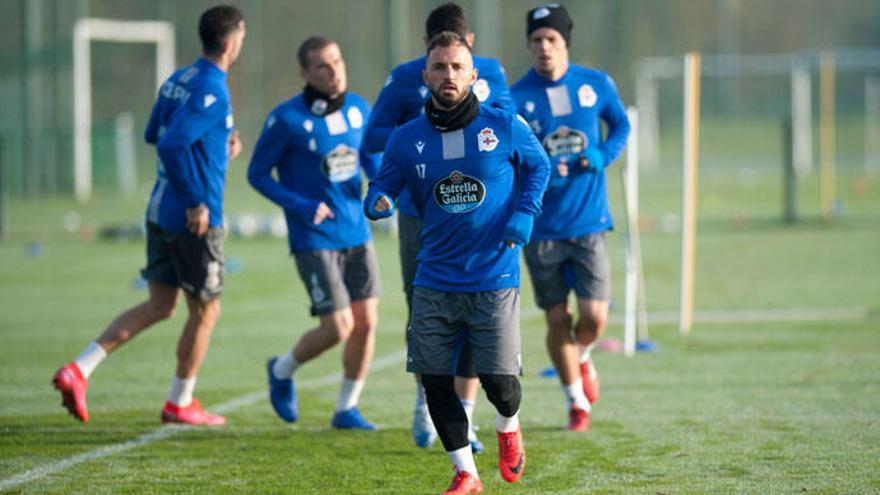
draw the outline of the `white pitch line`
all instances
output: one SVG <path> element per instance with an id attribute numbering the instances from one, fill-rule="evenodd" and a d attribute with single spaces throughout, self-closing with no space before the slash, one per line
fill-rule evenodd
<path id="1" fill-rule="evenodd" d="M 870 310 L 865 307 L 845 307 L 841 308 L 801 308 L 779 309 L 731 310 L 709 310 L 695 311 L 694 322 L 701 323 L 744 323 L 777 322 L 832 321 L 867 319 Z M 648 313 L 648 322 L 655 324 L 673 324 L 677 322 L 679 316 L 676 311 L 659 311 Z M 522 317 L 536 317 L 542 314 L 538 308 L 530 307 L 522 311 Z M 622 315 L 612 314 L 609 319 L 610 324 L 622 324 L 623 320 Z"/>
<path id="2" fill-rule="evenodd" d="M 42 465 L 0 481 L 0 491 L 5 491 L 25 483 L 31 482 L 64 470 L 79 464 L 96 460 L 133 449 L 168 438 L 182 431 L 189 431 L 202 428 L 176 424 L 169 424 L 130 440 L 102 447 L 64 459 Z M 266 389 L 235 398 L 211 408 L 217 413 L 226 414 L 268 398 Z M 403 362 L 406 355 L 406 350 L 399 350 L 375 359 L 370 368 L 371 372 L 376 372 Z M 298 382 L 297 387 L 301 389 L 310 389 L 338 382 L 341 378 L 341 373 L 334 373 L 311 379 Z"/>

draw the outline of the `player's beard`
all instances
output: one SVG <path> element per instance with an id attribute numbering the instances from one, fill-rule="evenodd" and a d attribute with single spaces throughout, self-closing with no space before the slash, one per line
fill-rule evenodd
<path id="1" fill-rule="evenodd" d="M 469 93 L 470 92 L 465 92 L 461 94 L 456 98 L 445 97 L 439 89 L 435 90 L 431 88 L 431 94 L 434 99 L 443 109 L 448 110 L 452 110 L 464 101 Z"/>

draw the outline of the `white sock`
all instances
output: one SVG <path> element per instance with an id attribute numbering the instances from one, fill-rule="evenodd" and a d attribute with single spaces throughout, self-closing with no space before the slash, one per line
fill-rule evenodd
<path id="1" fill-rule="evenodd" d="M 356 406 L 365 384 L 365 380 L 354 380 L 343 378 L 341 389 L 336 408 L 336 412 L 340 412 L 348 410 Z"/>
<path id="2" fill-rule="evenodd" d="M 193 392 L 196 382 L 196 377 L 190 378 L 188 379 L 180 378 L 175 375 L 173 378 L 171 387 L 168 394 L 167 400 L 172 403 L 180 407 L 185 407 L 191 404 Z"/>
<path id="3" fill-rule="evenodd" d="M 460 399 L 461 404 L 465 411 L 470 429 L 473 429 L 473 419 L 475 404 L 475 402 L 464 399 Z"/>
<path id="4" fill-rule="evenodd" d="M 427 402 L 425 390 L 420 380 L 417 380 L 417 392 L 415 406 L 416 409 L 423 408 L 427 408 Z"/>
<path id="5" fill-rule="evenodd" d="M 276 379 L 285 379 L 290 378 L 302 363 L 299 363 L 293 356 L 292 351 L 285 353 L 278 358 L 273 366 L 272 371 L 273 374 Z"/>
<path id="6" fill-rule="evenodd" d="M 470 401 L 465 399 L 460 399 L 461 404 L 465 411 L 468 422 L 468 437 L 469 441 L 476 440 L 476 435 L 474 427 L 473 417 L 475 405 L 474 401 Z"/>
<path id="7" fill-rule="evenodd" d="M 448 451 L 447 454 L 458 472 L 466 471 L 476 478 L 479 478 L 470 445 L 466 446 L 454 451 Z"/>
<path id="8" fill-rule="evenodd" d="M 581 353 L 580 359 L 579 363 L 584 363 L 590 360 L 592 351 L 595 345 L 595 341 L 584 348 Z"/>
<path id="9" fill-rule="evenodd" d="M 583 389 L 582 379 L 578 378 L 571 384 L 562 386 L 563 389 L 568 402 L 569 407 L 573 406 L 590 413 L 591 408 Z"/>
<path id="10" fill-rule="evenodd" d="M 499 432 L 510 432 L 517 431 L 520 425 L 518 417 L 518 410 L 513 416 L 509 417 L 502 416 L 499 412 L 496 415 L 496 430 Z"/>
<path id="11" fill-rule="evenodd" d="M 74 361 L 79 368 L 84 377 L 88 379 L 95 369 L 107 356 L 107 352 L 96 342 L 93 342 L 88 345 Z"/>

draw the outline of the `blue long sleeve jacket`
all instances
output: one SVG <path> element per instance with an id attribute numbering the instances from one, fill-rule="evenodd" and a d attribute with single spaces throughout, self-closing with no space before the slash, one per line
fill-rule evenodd
<path id="1" fill-rule="evenodd" d="M 602 71 L 571 65 L 565 75 L 558 81 L 552 81 L 532 69 L 511 88 L 520 115 L 525 118 L 551 158 L 551 175 L 544 201 L 543 212 L 536 222 L 532 239 L 553 240 L 572 238 L 612 229 L 613 223 L 608 204 L 605 168 L 615 160 L 625 146 L 630 129 L 624 106 L 610 77 Z M 600 164 L 585 168 L 580 166 L 581 157 L 590 156 L 599 157 Z M 606 123 L 608 131 L 603 140 L 600 120 Z"/>
<path id="2" fill-rule="evenodd" d="M 343 249 L 363 244 L 372 238 L 362 208 L 362 171 L 370 178 L 378 171 L 379 156 L 361 149 L 365 124 L 370 114 L 370 107 L 363 98 L 353 93 L 347 93 L 343 107 L 334 113 L 323 116 L 312 114 L 302 93 L 277 106 L 268 116 L 254 151 L 248 170 L 248 180 L 257 191 L 283 208 L 288 226 L 288 239 L 291 252 Z M 317 226 L 312 220 L 321 201 L 333 211 L 334 218 L 327 218 Z M 272 175 L 273 169 L 277 174 L 277 178 Z"/>
<path id="3" fill-rule="evenodd" d="M 377 98 L 367 128 L 363 146 L 370 152 L 383 152 L 393 130 L 423 113 L 425 104 L 430 95 L 429 89 L 423 81 L 422 72 L 426 63 L 426 55 L 399 65 L 392 70 Z M 473 55 L 474 64 L 479 77 L 471 89 L 482 105 L 501 109 L 516 114 L 516 107 L 510 93 L 503 67 L 497 60 Z M 405 190 L 397 204 L 398 209 L 405 214 L 416 216 L 417 211 Z"/>
<path id="4" fill-rule="evenodd" d="M 476 119 L 463 129 L 442 133 L 434 129 L 425 116 L 417 117 L 393 132 L 385 151 L 379 175 L 371 182 L 367 202 L 381 195 L 396 199 L 403 189 L 409 192 L 423 222 L 419 263 L 413 285 L 453 292 L 479 292 L 520 286 L 519 244 L 512 248 L 505 243 L 505 229 L 515 214 L 533 217 L 539 214 L 549 172 L 549 161 L 540 144 L 526 125 L 513 114 L 482 106 Z M 372 205 L 367 203 L 364 209 L 370 213 Z"/>
<path id="5" fill-rule="evenodd" d="M 145 131 L 145 142 L 155 145 L 158 154 L 157 179 L 152 190 L 146 213 L 147 220 L 171 232 L 186 232 L 186 209 L 205 204 L 209 210 L 211 227 L 223 226 L 223 200 L 228 159 L 228 140 L 233 127 L 232 109 L 224 71 L 208 60 L 200 58 L 192 65 L 178 70 L 164 82 L 160 89 Z"/>

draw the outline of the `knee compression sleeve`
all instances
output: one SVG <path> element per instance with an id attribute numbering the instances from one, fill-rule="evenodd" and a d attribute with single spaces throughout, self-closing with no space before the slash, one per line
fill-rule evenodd
<path id="1" fill-rule="evenodd" d="M 434 375 L 422 374 L 422 383 L 425 389 L 429 411 L 440 438 L 447 452 L 454 451 L 469 445 L 468 436 L 468 423 L 466 414 L 455 392 L 454 385 L 454 377 L 445 375 Z"/>
<path id="2" fill-rule="evenodd" d="M 480 374 L 479 377 L 489 400 L 500 414 L 505 417 L 511 417 L 519 410 L 521 399 L 521 389 L 520 384 L 516 376 L 510 375 L 486 374 Z"/>

